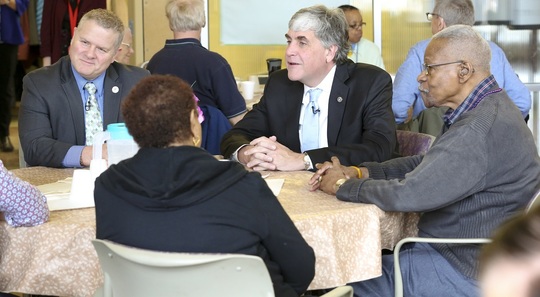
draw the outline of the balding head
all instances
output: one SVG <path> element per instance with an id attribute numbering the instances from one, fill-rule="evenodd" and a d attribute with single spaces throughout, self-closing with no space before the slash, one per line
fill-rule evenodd
<path id="1" fill-rule="evenodd" d="M 446 44 L 445 49 L 449 54 L 456 57 L 456 59 L 467 61 L 471 63 L 476 71 L 484 72 L 489 74 L 490 72 L 491 50 L 488 42 L 470 26 L 464 25 L 456 25 L 447 28 L 438 33 L 433 36 L 431 42 L 440 41 L 445 41 Z"/>
<path id="2" fill-rule="evenodd" d="M 427 47 L 424 57 L 424 71 L 418 76 L 419 88 L 422 92 L 422 96 L 427 107 L 438 106 L 446 106 L 454 110 L 467 98 L 480 82 L 491 75 L 490 70 L 491 51 L 488 42 L 469 26 L 465 25 L 456 25 L 447 28 L 434 35 Z"/>

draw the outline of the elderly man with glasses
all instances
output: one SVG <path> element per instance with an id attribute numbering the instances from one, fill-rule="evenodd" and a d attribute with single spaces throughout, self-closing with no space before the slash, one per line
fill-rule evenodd
<path id="1" fill-rule="evenodd" d="M 132 42 L 133 38 L 131 30 L 127 25 L 125 28 L 122 42 L 115 57 L 115 61 L 125 64 L 130 64 L 130 59 L 131 57 L 134 53 L 134 49 L 132 45 Z"/>
<path id="2" fill-rule="evenodd" d="M 437 136 L 441 131 L 443 123 L 442 119 L 445 109 L 431 109 L 426 111 L 419 117 L 420 113 L 427 109 L 421 98 L 420 92 L 417 88 L 415 77 L 422 68 L 421 62 L 424 57 L 425 50 L 430 40 L 428 39 L 419 42 L 410 49 L 406 59 L 397 71 L 393 87 L 393 101 L 392 106 L 398 129 L 416 129 L 410 121 L 409 110 L 412 106 L 412 118 L 418 120 L 419 131 Z M 491 70 L 497 82 L 506 92 L 520 110 L 525 119 L 528 115 L 531 105 L 530 93 L 526 87 L 519 79 L 509 63 L 502 49 L 493 42 L 489 42 L 492 54 L 491 65 Z M 431 22 L 432 33 L 434 34 L 450 26 L 460 24 L 473 26 L 474 22 L 474 8 L 471 0 L 436 0 L 433 12 L 426 13 L 427 20 Z"/>
<path id="3" fill-rule="evenodd" d="M 357 166 L 343 167 L 334 156 L 331 162 L 317 165 L 318 170 L 310 181 L 313 190 L 319 188 L 343 201 L 374 204 L 385 211 L 422 213 L 418 226 L 419 236 L 433 238 L 488 238 L 498 225 L 516 213 L 524 210 L 529 201 L 540 185 L 540 161 L 532 134 L 523 120 L 520 112 L 490 71 L 491 53 L 489 43 L 468 25 L 455 25 L 435 34 L 427 47 L 424 58 L 424 68 L 417 77 L 417 88 L 422 94 L 426 107 L 447 107 L 449 112 L 445 115 L 443 132 L 425 155 L 396 158 L 382 163 L 366 162 Z M 471 244 L 443 244 L 413 243 L 404 246 L 400 253 L 400 260 L 403 282 L 404 296 L 479 296 L 477 281 L 477 258 L 480 246 Z M 383 276 L 353 284 L 355 296 L 393 296 L 393 255 L 384 255 L 383 260 Z"/>

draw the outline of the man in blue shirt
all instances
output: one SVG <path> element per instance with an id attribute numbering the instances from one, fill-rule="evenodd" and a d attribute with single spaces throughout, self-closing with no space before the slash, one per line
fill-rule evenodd
<path id="1" fill-rule="evenodd" d="M 406 122 L 408 115 L 408 110 L 413 107 L 412 118 L 416 118 L 426 107 L 421 99 L 420 93 L 416 79 L 417 75 L 422 71 L 422 63 L 425 51 L 430 39 L 418 42 L 410 49 L 406 59 L 398 70 L 394 81 L 393 90 L 393 101 L 392 106 L 397 125 Z M 528 115 L 531 104 L 530 93 L 526 87 L 519 79 L 509 63 L 502 49 L 492 42 L 489 42 L 492 54 L 492 58 L 490 63 L 491 71 L 499 85 L 505 90 L 521 112 L 524 118 Z M 427 13 L 427 18 L 431 21 L 432 33 L 434 34 L 449 26 L 460 24 L 473 26 L 474 22 L 474 8 L 471 0 L 436 0 L 433 13 Z M 443 122 L 440 116 L 435 123 L 431 122 L 428 124 L 433 125 L 437 124 L 438 127 L 429 130 L 440 132 L 440 128 Z"/>

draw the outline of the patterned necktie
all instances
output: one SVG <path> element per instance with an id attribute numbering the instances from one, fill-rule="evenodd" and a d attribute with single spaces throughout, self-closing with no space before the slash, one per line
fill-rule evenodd
<path id="1" fill-rule="evenodd" d="M 86 141 L 86 145 L 92 145 L 94 136 L 97 132 L 103 131 L 103 125 L 101 115 L 98 104 L 96 95 L 95 94 L 97 90 L 95 86 L 92 82 L 87 82 L 84 87 L 88 92 L 89 96 L 85 105 L 85 123 Z"/>
<path id="2" fill-rule="evenodd" d="M 36 5 L 36 23 L 38 39 L 40 39 L 41 27 L 42 22 L 42 18 L 43 10 L 44 0 L 37 0 Z"/>
<path id="3" fill-rule="evenodd" d="M 302 126 L 302 133 L 301 148 L 302 152 L 314 149 L 319 148 L 319 119 L 320 111 L 317 102 L 318 98 L 322 91 L 321 89 L 312 89 L 308 91 L 310 98 L 310 102 L 306 105 Z"/>

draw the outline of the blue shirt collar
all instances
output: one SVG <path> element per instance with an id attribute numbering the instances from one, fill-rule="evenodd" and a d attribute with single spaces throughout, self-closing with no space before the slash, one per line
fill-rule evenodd
<path id="1" fill-rule="evenodd" d="M 71 68 L 77 83 L 78 89 L 78 90 L 84 94 L 85 90 L 84 87 L 87 82 L 93 82 L 96 87 L 98 96 L 102 97 L 103 96 L 104 86 L 104 80 L 106 72 L 106 71 L 101 74 L 93 80 L 88 80 L 81 76 L 75 69 L 71 63 Z"/>

